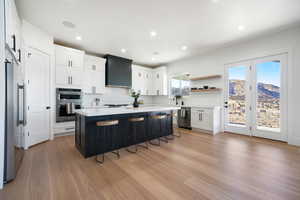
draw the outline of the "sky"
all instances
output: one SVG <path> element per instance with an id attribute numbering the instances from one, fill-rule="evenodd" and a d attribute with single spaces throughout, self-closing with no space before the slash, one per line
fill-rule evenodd
<path id="1" fill-rule="evenodd" d="M 257 75 L 257 81 L 260 82 L 268 84 L 272 84 L 280 87 L 280 63 L 278 62 L 265 62 L 256 65 Z M 246 68 L 242 66 L 238 67 L 233 67 L 229 69 L 229 77 L 230 79 L 234 79 L 245 80 L 246 74 Z"/>

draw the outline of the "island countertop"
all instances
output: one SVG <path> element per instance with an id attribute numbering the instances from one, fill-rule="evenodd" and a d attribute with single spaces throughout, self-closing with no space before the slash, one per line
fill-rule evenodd
<path id="1" fill-rule="evenodd" d="M 181 108 L 178 106 L 143 106 L 145 107 L 140 107 L 136 108 L 130 107 L 110 108 L 106 108 L 90 109 L 84 109 L 76 110 L 76 113 L 84 116 L 91 117 L 98 116 L 117 115 L 121 114 L 140 113 L 148 112 L 165 111 L 174 110 L 178 110 Z"/>

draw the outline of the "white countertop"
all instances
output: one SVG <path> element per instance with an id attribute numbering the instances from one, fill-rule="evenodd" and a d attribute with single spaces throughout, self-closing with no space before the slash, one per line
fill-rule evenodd
<path id="1" fill-rule="evenodd" d="M 134 113 L 153 112 L 160 111 L 177 110 L 181 108 L 178 106 L 144 106 L 142 107 L 137 108 L 129 107 L 111 108 L 87 109 L 76 110 L 76 113 L 86 116 L 90 117 L 93 116 L 105 116 L 110 115 L 127 114 Z"/>

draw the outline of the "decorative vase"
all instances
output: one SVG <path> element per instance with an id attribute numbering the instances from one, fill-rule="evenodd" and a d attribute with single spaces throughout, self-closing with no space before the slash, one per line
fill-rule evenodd
<path id="1" fill-rule="evenodd" d="M 138 98 L 134 98 L 133 108 L 134 107 L 136 108 L 139 107 Z"/>

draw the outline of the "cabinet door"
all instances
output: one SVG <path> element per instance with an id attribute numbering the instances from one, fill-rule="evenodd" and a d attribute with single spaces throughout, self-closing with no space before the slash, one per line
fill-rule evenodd
<path id="1" fill-rule="evenodd" d="M 55 54 L 56 63 L 56 67 L 70 67 L 70 56 L 69 56 L 67 48 L 60 46 L 56 45 Z"/>
<path id="2" fill-rule="evenodd" d="M 89 94 L 95 93 L 94 92 L 95 89 L 92 87 L 94 87 L 93 78 L 92 79 L 93 75 L 93 71 L 87 70 L 86 71 L 85 69 L 84 74 L 83 80 L 84 78 L 83 85 L 83 92 Z"/>
<path id="3" fill-rule="evenodd" d="M 105 93 L 105 71 L 96 71 L 94 74 L 94 81 L 95 91 L 97 94 L 101 94 Z"/>
<path id="4" fill-rule="evenodd" d="M 144 73 L 145 89 L 145 95 L 152 95 L 153 86 L 152 85 L 153 81 L 152 80 L 152 69 L 146 69 Z"/>
<path id="5" fill-rule="evenodd" d="M 162 95 L 162 91 L 163 92 L 162 90 L 164 88 L 162 87 L 163 83 L 162 81 L 162 77 L 161 77 L 162 75 L 160 71 L 155 71 L 154 74 L 154 83 L 155 91 L 155 95 Z"/>
<path id="6" fill-rule="evenodd" d="M 82 84 L 82 72 L 80 71 L 75 70 L 71 70 L 70 72 L 71 80 L 71 85 L 75 87 L 81 88 Z"/>
<path id="7" fill-rule="evenodd" d="M 137 66 L 134 65 L 132 68 L 132 89 L 136 92 L 138 92 L 142 94 L 144 93 L 143 90 L 144 85 L 143 81 L 144 83 L 143 76 L 143 69 L 142 71 L 141 67 Z"/>
<path id="8" fill-rule="evenodd" d="M 83 65 L 84 53 L 81 51 L 70 49 L 68 53 L 69 55 L 70 63 L 71 61 L 70 65 L 72 69 L 79 70 L 83 69 Z"/>
<path id="9" fill-rule="evenodd" d="M 58 68 L 57 66 L 56 71 L 56 84 L 59 85 L 69 85 L 70 83 L 70 76 L 67 68 Z"/>
<path id="10" fill-rule="evenodd" d="M 191 122 L 192 127 L 201 129 L 206 130 L 212 131 L 213 129 L 212 115 L 212 111 L 209 109 L 208 109 L 194 108 L 196 109 L 192 109 Z"/>

